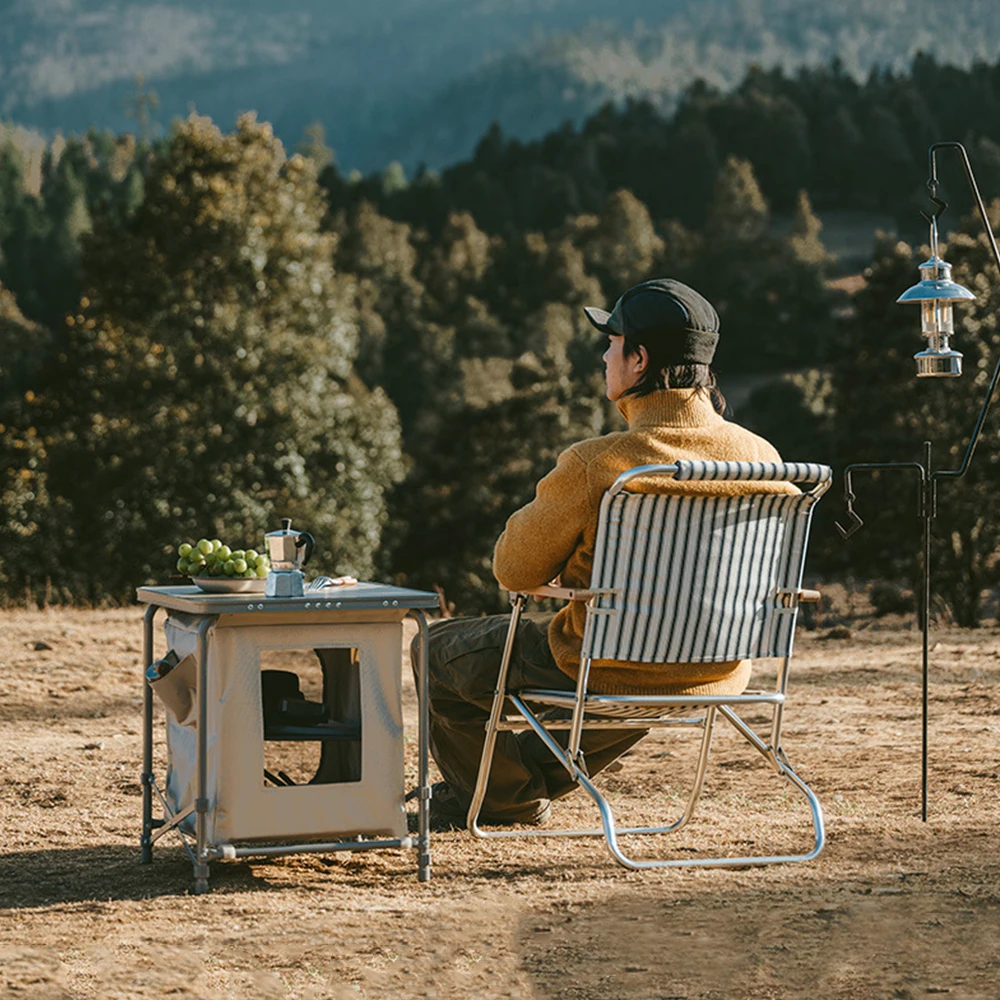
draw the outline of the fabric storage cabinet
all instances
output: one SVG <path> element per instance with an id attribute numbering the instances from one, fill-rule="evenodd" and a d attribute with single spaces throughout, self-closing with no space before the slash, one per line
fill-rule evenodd
<path id="1" fill-rule="evenodd" d="M 152 844 L 172 828 L 181 834 L 194 864 L 196 892 L 207 892 L 209 862 L 223 858 L 392 847 L 416 849 L 420 880 L 430 879 L 426 704 L 422 683 L 418 687 L 418 836 L 408 836 L 404 799 L 404 743 L 401 690 L 403 618 L 417 618 L 421 651 L 426 648 L 427 624 L 421 609 L 437 607 L 437 594 L 364 583 L 337 589 L 336 597 L 253 598 L 201 593 L 193 587 L 148 587 L 138 592 L 145 603 L 144 668 L 152 663 L 153 621 L 159 608 L 169 610 L 164 626 L 167 645 L 179 663 L 163 677 L 146 682 L 144 698 L 142 862 L 152 861 Z M 157 783 L 152 764 L 153 699 L 158 696 L 165 709 L 167 766 L 162 788 Z M 163 820 L 153 818 L 153 792 L 163 804 Z M 418 671 L 425 670 L 423 655 L 417 657 Z"/>
<path id="2" fill-rule="evenodd" d="M 206 836 L 215 845 L 234 841 L 366 834 L 402 837 L 407 832 L 403 800 L 403 736 L 399 670 L 402 629 L 401 622 L 334 624 L 299 621 L 292 625 L 258 625 L 238 619 L 231 625 L 216 624 L 209 633 L 207 698 L 210 736 L 207 748 L 208 803 Z M 360 723 L 360 779 L 285 786 L 270 786 L 265 779 L 265 734 L 261 680 L 263 651 L 356 651 L 360 711 L 351 711 L 346 723 Z M 175 813 L 183 811 L 196 797 L 197 735 L 195 719 L 178 720 L 168 708 L 166 800 Z M 198 617 L 173 613 L 165 623 L 167 644 L 181 657 L 196 651 Z M 333 698 L 356 682 L 347 672 L 352 664 L 345 661 L 337 689 L 326 693 Z M 323 742 L 323 726 L 311 734 L 302 726 L 301 741 Z"/>

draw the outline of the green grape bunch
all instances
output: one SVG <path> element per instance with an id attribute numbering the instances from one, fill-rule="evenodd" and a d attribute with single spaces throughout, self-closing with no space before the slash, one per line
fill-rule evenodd
<path id="1" fill-rule="evenodd" d="M 184 541 L 177 548 L 178 559 L 175 568 L 183 575 L 195 577 L 221 577 L 253 579 L 266 577 L 270 568 L 267 556 L 252 549 L 233 549 L 217 538 L 211 540 L 203 538 L 192 544 Z"/>

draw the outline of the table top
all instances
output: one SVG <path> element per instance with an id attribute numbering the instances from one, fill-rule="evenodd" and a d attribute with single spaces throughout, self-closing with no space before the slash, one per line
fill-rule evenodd
<path id="1" fill-rule="evenodd" d="M 436 609 L 440 606 L 439 596 L 435 593 L 370 582 L 361 582 L 352 585 L 329 587 L 314 591 L 308 591 L 301 597 L 267 597 L 263 594 L 243 593 L 208 593 L 193 585 L 140 587 L 137 593 L 138 602 L 193 614 L 230 614 L 264 612 L 295 612 L 310 613 L 335 610 Z"/>

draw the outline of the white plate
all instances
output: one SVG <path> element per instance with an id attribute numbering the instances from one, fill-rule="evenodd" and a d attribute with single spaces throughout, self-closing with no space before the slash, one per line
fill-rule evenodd
<path id="1" fill-rule="evenodd" d="M 196 577 L 190 577 L 192 583 L 204 592 L 211 593 L 265 593 L 266 578 Z"/>

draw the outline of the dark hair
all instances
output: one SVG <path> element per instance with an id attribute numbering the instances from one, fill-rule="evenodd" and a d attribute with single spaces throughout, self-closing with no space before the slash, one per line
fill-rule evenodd
<path id="1" fill-rule="evenodd" d="M 626 395 L 646 396 L 655 391 L 665 389 L 695 388 L 708 390 L 714 408 L 720 415 L 725 413 L 727 403 L 717 384 L 716 374 L 710 365 L 697 363 L 667 364 L 659 357 L 661 345 L 655 343 L 643 343 L 636 335 L 624 334 L 623 354 L 627 357 L 637 353 L 640 346 L 646 349 L 650 364 L 638 383 L 625 391 Z"/>

